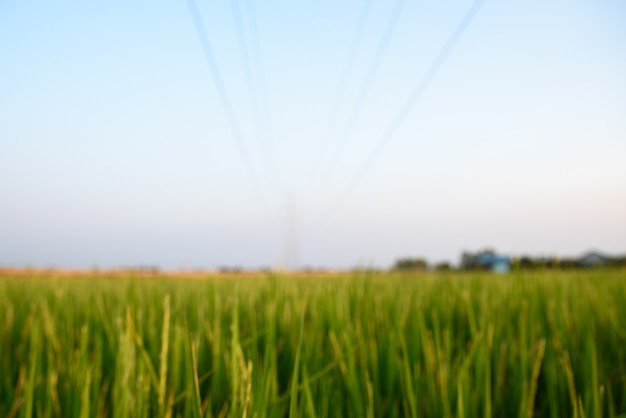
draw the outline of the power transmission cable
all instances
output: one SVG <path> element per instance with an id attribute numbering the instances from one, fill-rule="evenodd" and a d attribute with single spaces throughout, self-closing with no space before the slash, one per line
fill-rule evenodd
<path id="1" fill-rule="evenodd" d="M 247 87 L 251 100 L 253 111 L 256 112 L 258 105 L 255 85 L 252 73 L 252 66 L 250 60 L 250 54 L 246 39 L 246 34 L 239 4 L 239 0 L 232 0 L 230 2 L 232 10 L 241 58 L 242 59 L 244 71 Z"/>
<path id="2" fill-rule="evenodd" d="M 247 0 L 247 6 L 246 8 L 250 30 L 252 56 L 258 91 L 258 97 L 260 105 L 260 111 L 262 119 L 262 132 L 266 148 L 263 148 L 269 162 L 271 180 L 274 185 L 276 181 L 274 169 L 273 158 L 274 135 L 272 125 L 272 120 L 267 92 L 264 65 L 261 52 L 259 31 L 257 25 L 257 16 L 255 4 L 255 0 Z"/>
<path id="3" fill-rule="evenodd" d="M 296 225 L 296 215 L 295 196 L 290 192 L 287 197 L 287 216 L 285 240 L 284 268 L 287 270 L 295 270 L 298 268 L 299 260 L 299 252 Z"/>
<path id="4" fill-rule="evenodd" d="M 329 163 L 323 175 L 320 188 L 324 187 L 326 181 L 331 175 L 337 163 L 340 159 L 347 143 L 348 142 L 365 103 L 369 95 L 380 66 L 388 49 L 390 41 L 400 19 L 402 10 L 405 4 L 405 0 L 397 0 L 391 15 L 387 23 L 381 39 L 362 85 L 360 89 L 356 100 L 349 116 L 348 121 L 343 130 L 332 155 Z"/>
<path id="5" fill-rule="evenodd" d="M 331 108 L 330 116 L 322 138 L 323 142 L 321 152 L 313 166 L 314 174 L 319 173 L 319 166 L 325 159 L 330 137 L 336 128 L 339 110 L 344 101 L 349 79 L 353 71 L 355 61 L 358 49 L 362 39 L 367 19 L 371 6 L 372 0 L 364 0 L 361 9 L 354 34 L 351 42 L 347 60 L 340 77 L 337 92 Z"/>
<path id="6" fill-rule="evenodd" d="M 405 120 L 416 103 L 421 97 L 459 41 L 480 10 L 485 0 L 475 0 L 444 45 L 408 98 L 377 143 L 368 157 L 359 167 L 352 179 L 322 217 L 322 219 L 329 217 L 355 188 L 360 182 L 368 170 Z"/>
<path id="7" fill-rule="evenodd" d="M 272 224 L 276 224 L 275 223 L 268 209 L 262 189 L 254 170 L 248 153 L 240 127 L 230 102 L 227 91 L 222 79 L 218 64 L 214 56 L 210 41 L 197 7 L 195 0 L 187 0 L 188 7 L 207 62 L 209 66 L 213 81 L 221 104 L 226 114 L 231 132 L 236 144 L 241 158 L 244 164 L 247 175 L 266 215 Z"/>
<path id="8" fill-rule="evenodd" d="M 231 0 L 232 9 L 238 41 L 240 51 L 243 64 L 247 88 L 250 96 L 254 122 L 256 133 L 263 159 L 265 173 L 270 185 L 270 190 L 276 199 L 276 182 L 271 167 L 271 163 L 264 142 L 266 142 L 266 131 L 261 120 L 262 116 L 267 113 L 261 111 L 257 89 L 253 73 L 253 67 L 250 49 L 248 46 L 244 22 L 239 4 L 239 0 Z M 249 12 L 248 17 L 251 22 L 250 27 L 253 27 L 254 13 Z M 251 36 L 253 40 L 256 36 L 256 24 L 254 24 L 254 32 Z M 258 47 L 258 44 L 252 47 Z"/>
<path id="9" fill-rule="evenodd" d="M 257 24 L 255 0 L 246 0 L 247 7 L 245 8 L 250 27 L 251 47 L 254 67 L 260 101 L 263 105 L 261 109 L 264 115 L 265 122 L 271 126 L 267 103 L 267 94 L 265 86 L 264 64 L 262 58 L 259 40 L 260 39 Z"/>

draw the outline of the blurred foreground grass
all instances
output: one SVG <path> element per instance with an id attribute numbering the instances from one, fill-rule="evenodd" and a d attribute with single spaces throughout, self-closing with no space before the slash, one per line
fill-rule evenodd
<path id="1" fill-rule="evenodd" d="M 395 274 L 343 274 L 320 277 L 243 276 L 202 278 L 85 276 L 68 278 L 32 274 L 26 277 L 0 276 L 0 416 L 5 417 L 414 417 L 618 417 L 626 413 L 626 271 L 551 272 L 547 271 L 496 276 L 487 273 Z"/>

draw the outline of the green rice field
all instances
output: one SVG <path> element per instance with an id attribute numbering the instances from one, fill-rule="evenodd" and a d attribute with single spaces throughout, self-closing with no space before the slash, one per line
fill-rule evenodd
<path id="1" fill-rule="evenodd" d="M 95 274 L 67 277 L 42 273 L 0 274 L 0 417 L 464 417 L 626 417 L 626 270 L 519 272 L 503 275 L 484 273 L 344 273 L 333 275 L 282 275 L 182 277 Z"/>

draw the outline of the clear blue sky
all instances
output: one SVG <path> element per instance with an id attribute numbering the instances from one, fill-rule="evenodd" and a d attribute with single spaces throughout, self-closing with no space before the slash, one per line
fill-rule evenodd
<path id="1" fill-rule="evenodd" d="M 330 1 L 243 0 L 231 1 L 196 1 L 234 118 L 231 125 L 187 1 L 62 1 L 0 0 L 0 265 L 87 267 L 156 264 L 168 269 L 223 266 L 276 266 L 282 263 L 343 268 L 360 264 L 387 266 L 399 256 L 423 256 L 432 261 L 457 260 L 460 252 L 490 246 L 506 253 L 576 255 L 592 247 L 610 252 L 626 252 L 626 5 L 622 0 L 562 0 L 486 1 L 454 47 L 383 147 L 376 147 L 473 3 L 469 0 L 424 1 L 368 0 Z"/>

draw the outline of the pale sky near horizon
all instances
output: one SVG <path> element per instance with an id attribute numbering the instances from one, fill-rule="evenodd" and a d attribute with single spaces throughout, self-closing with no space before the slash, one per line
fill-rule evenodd
<path id="1" fill-rule="evenodd" d="M 563 0 L 485 1 L 399 125 L 393 123 L 474 2 L 470 0 L 421 1 L 401 0 L 292 1 L 274 0 L 195 1 L 233 117 L 231 121 L 207 57 L 188 1 L 70 1 L 0 0 L 0 264 L 69 267 L 158 265 L 166 269 L 277 266 L 284 263 L 338 268 L 359 265 L 389 266 L 397 257 L 416 256 L 456 262 L 461 251 L 493 247 L 501 253 L 576 256 L 591 248 L 611 253 L 626 253 L 626 4 L 619 0 L 567 1 Z"/>

